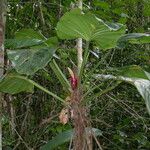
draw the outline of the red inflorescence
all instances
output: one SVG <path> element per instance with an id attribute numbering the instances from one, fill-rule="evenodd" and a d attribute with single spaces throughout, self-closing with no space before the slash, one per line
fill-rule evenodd
<path id="1" fill-rule="evenodd" d="M 78 81 L 76 77 L 74 76 L 70 78 L 71 84 L 71 86 L 73 90 L 77 88 L 77 85 Z"/>

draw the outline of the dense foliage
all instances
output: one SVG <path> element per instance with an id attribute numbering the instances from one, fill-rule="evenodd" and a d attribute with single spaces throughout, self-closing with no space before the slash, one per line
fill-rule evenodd
<path id="1" fill-rule="evenodd" d="M 94 150 L 99 149 L 99 144 L 102 149 L 114 150 L 119 149 L 141 149 L 146 150 L 150 149 L 150 119 L 149 115 L 150 111 L 150 64 L 149 60 L 150 56 L 149 47 L 150 40 L 149 31 L 150 2 L 147 0 L 94 0 L 91 2 L 87 0 L 83 0 L 83 15 L 79 9 L 72 9 L 77 7 L 77 2 L 72 0 L 53 0 L 49 1 L 45 0 L 31 1 L 8 0 L 6 28 L 6 38 L 5 42 L 6 56 L 5 70 L 6 74 L 0 84 L 0 91 L 4 92 L 3 113 L 3 145 L 4 149 L 31 150 L 55 148 L 59 150 L 68 149 L 71 142 L 73 131 L 73 125 L 72 120 L 63 126 L 59 120 L 59 114 L 62 108 L 62 104 L 70 91 L 70 82 L 67 67 L 76 69 L 77 60 L 76 43 L 76 38 L 83 38 L 83 48 L 86 54 L 87 45 L 89 52 L 87 61 L 85 58 L 85 64 L 82 75 L 83 95 L 85 98 L 84 103 L 88 109 L 91 126 L 97 137 L 98 142 L 94 142 Z M 48 146 L 44 145 L 49 141 Z"/>

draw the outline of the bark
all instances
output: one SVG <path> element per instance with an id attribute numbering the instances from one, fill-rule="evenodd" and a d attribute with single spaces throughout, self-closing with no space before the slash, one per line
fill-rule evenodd
<path id="1" fill-rule="evenodd" d="M 73 140 L 73 150 L 92 150 L 92 135 L 90 131 L 90 125 L 91 127 L 88 117 L 88 112 L 86 106 L 85 106 L 81 104 L 82 94 L 82 90 L 76 89 L 75 89 L 72 94 L 71 99 L 71 105 L 72 111 L 71 116 L 73 120 L 73 123 L 75 132 Z"/>
<path id="2" fill-rule="evenodd" d="M 86 106 L 84 106 L 81 104 L 82 96 L 82 92 L 81 87 L 76 88 L 78 89 L 73 90 L 73 92 L 71 98 L 72 117 L 73 121 L 74 128 L 75 132 L 73 140 L 73 150 L 92 150 L 92 136 L 88 133 L 86 132 L 86 128 L 89 127 L 89 122 L 88 120 Z M 77 41 L 76 46 L 77 44 L 77 49 L 78 67 L 78 75 L 80 74 L 80 70 L 82 65 L 83 59 L 83 51 L 82 47 L 83 43 L 82 38 L 78 38 Z M 78 0 L 78 9 L 79 7 L 82 11 L 82 0 Z"/>
<path id="3" fill-rule="evenodd" d="M 0 79 L 3 75 L 4 71 L 4 42 L 5 28 L 5 24 L 6 8 L 6 0 L 0 0 Z M 3 96 L 1 92 L 0 95 L 0 150 L 2 150 L 2 120 L 1 122 L 2 118 L 2 108 Z"/>

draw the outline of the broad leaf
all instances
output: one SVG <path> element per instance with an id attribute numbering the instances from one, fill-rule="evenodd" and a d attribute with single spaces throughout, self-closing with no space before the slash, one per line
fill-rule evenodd
<path id="1" fill-rule="evenodd" d="M 123 25 L 115 23 L 104 23 L 100 18 L 99 20 L 98 18 L 99 24 L 93 34 L 91 38 L 91 40 L 95 41 L 95 42 L 99 47 L 103 49 L 107 49 L 111 48 L 116 47 L 117 43 L 117 42 L 124 33 L 125 31 L 125 27 L 124 29 Z"/>
<path id="2" fill-rule="evenodd" d="M 23 30 L 18 30 L 20 31 L 16 32 L 15 37 L 17 39 L 34 39 L 45 40 L 46 38 L 39 32 L 35 31 L 32 29 L 21 29 Z"/>
<path id="3" fill-rule="evenodd" d="M 17 32 L 16 31 L 15 38 L 13 39 L 6 39 L 5 44 L 5 48 L 10 49 L 14 49 L 28 47 L 36 45 L 42 44 L 46 39 L 42 34 L 38 32 L 33 30 L 34 29 L 23 29 L 21 30 Z"/>
<path id="4" fill-rule="evenodd" d="M 73 138 L 74 130 L 72 129 L 65 131 L 59 134 L 51 140 L 46 144 L 39 149 L 41 150 L 52 150 L 62 144 L 66 142 L 68 142 Z M 96 135 L 94 136 L 100 136 L 102 135 L 102 131 L 98 129 L 94 128 L 92 128 L 92 133 Z M 89 128 L 85 129 L 87 130 L 88 133 Z"/>
<path id="5" fill-rule="evenodd" d="M 71 11 L 66 13 L 61 19 L 58 23 L 57 26 L 57 32 L 58 36 L 62 39 L 73 39 L 81 37 L 82 38 L 88 41 L 89 41 L 91 37 L 93 32 L 95 31 L 96 27 L 98 24 L 98 22 L 94 16 L 90 14 L 86 14 L 86 15 L 81 13 L 81 10 L 77 9 L 75 9 Z"/>
<path id="6" fill-rule="evenodd" d="M 37 83 L 32 80 L 29 79 L 23 76 L 21 76 L 17 74 L 13 73 L 12 73 L 8 75 L 7 75 L 0 80 L 0 92 L 8 93 L 12 94 L 16 94 L 24 91 L 29 92 L 33 92 L 33 90 L 34 86 L 41 90 L 50 95 L 56 99 L 64 103 L 65 103 L 64 100 L 52 92 L 51 92 Z"/>
<path id="7" fill-rule="evenodd" d="M 132 66 L 126 66 L 118 69 L 117 72 L 118 75 L 125 76 L 131 78 L 136 78 L 149 79 L 147 74 L 146 71 L 144 71 L 140 66 L 134 65 L 130 65 Z"/>
<path id="8" fill-rule="evenodd" d="M 150 43 L 150 34 L 142 33 L 129 33 L 131 34 L 127 34 L 123 36 L 119 39 L 119 42 L 127 42 L 135 44 Z"/>
<path id="9" fill-rule="evenodd" d="M 6 39 L 5 42 L 5 48 L 8 49 L 13 49 L 24 48 L 33 46 L 42 44 L 44 41 L 37 39 Z"/>
<path id="10" fill-rule="evenodd" d="M 58 44 L 58 40 L 56 37 L 52 37 L 48 39 L 43 36 L 42 34 L 31 29 L 23 29 L 19 31 L 18 31 L 15 36 L 15 39 L 10 39 L 6 40 L 6 48 L 10 49 L 12 50 L 7 50 L 8 57 L 11 61 L 13 66 L 16 70 L 18 73 L 23 74 L 32 75 L 37 71 L 40 69 L 41 69 L 46 66 L 49 61 L 50 61 L 54 54 L 57 46 Z M 16 49 L 14 50 L 11 49 Z"/>
<path id="11" fill-rule="evenodd" d="M 37 45 L 34 46 L 34 45 L 30 48 L 35 49 L 39 49 L 47 47 L 57 48 L 58 46 L 58 41 L 57 37 L 51 37 L 47 39 L 42 43 L 38 45 Z"/>
<path id="12" fill-rule="evenodd" d="M 9 50 L 7 51 L 8 57 L 11 60 L 12 64 L 17 71 L 18 73 L 23 74 L 32 75 L 37 71 L 42 68 L 46 66 L 49 61 L 50 61 L 54 54 L 56 49 L 46 47 L 48 48 L 34 49 L 30 49 L 14 50 Z"/>
<path id="13" fill-rule="evenodd" d="M 51 150 L 64 143 L 69 141 L 73 136 L 73 130 L 68 130 L 59 134 L 51 140 L 46 144 L 43 146 L 42 146 L 40 150 Z"/>
<path id="14" fill-rule="evenodd" d="M 48 38 L 45 42 L 45 46 L 46 45 L 49 47 L 57 47 L 58 45 L 58 41 L 57 37 L 52 37 Z"/>
<path id="15" fill-rule="evenodd" d="M 60 39 L 71 39 L 82 38 L 86 40 L 87 41 L 92 41 L 96 42 L 97 45 L 104 49 L 115 47 L 116 45 L 117 40 L 123 35 L 124 31 L 124 29 L 122 25 L 120 24 L 115 24 L 105 23 L 100 19 L 97 18 L 93 15 L 89 13 L 87 14 L 83 14 L 80 9 L 75 9 L 71 11 L 66 13 L 57 24 L 57 33 Z"/>
<path id="16" fill-rule="evenodd" d="M 19 78 L 18 76 L 11 74 L 9 75 L 7 75 L 0 83 L 0 92 L 2 92 L 12 94 L 16 94 L 22 92 L 33 92 L 34 86 L 34 85 L 29 82 L 27 78 L 23 77 L 25 78 Z"/>
<path id="17" fill-rule="evenodd" d="M 8 49 L 12 49 L 25 48 L 33 46 L 31 47 L 33 48 L 39 48 L 47 46 L 48 47 L 57 47 L 58 43 L 58 41 L 57 37 L 52 37 L 48 38 L 48 39 L 43 36 L 42 34 L 31 29 L 23 29 L 17 32 L 16 33 L 15 38 L 13 39 L 6 39 L 5 42 L 5 48 Z"/>
<path id="18" fill-rule="evenodd" d="M 146 80 L 142 79 L 144 80 L 141 79 L 139 80 L 135 80 L 134 83 L 135 86 L 145 101 L 147 109 L 150 115 L 150 80 Z"/>
<path id="19" fill-rule="evenodd" d="M 135 86 L 145 101 L 147 109 L 150 115 L 150 74 L 147 72 L 143 70 L 138 66 L 132 66 L 131 68 L 131 65 L 128 69 L 126 66 L 125 70 L 121 69 L 122 75 L 125 75 L 123 76 L 119 75 L 121 76 L 106 75 L 98 74 L 93 76 L 97 79 L 110 79 L 124 81 L 129 83 Z"/>

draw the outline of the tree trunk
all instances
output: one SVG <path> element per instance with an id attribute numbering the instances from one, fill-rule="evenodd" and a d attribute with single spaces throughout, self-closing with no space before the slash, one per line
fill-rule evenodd
<path id="1" fill-rule="evenodd" d="M 3 75 L 4 71 L 4 42 L 5 28 L 5 24 L 6 8 L 6 0 L 0 0 L 0 79 Z M 2 150 L 2 107 L 3 97 L 2 93 L 0 93 L 0 150 Z"/>
<path id="2" fill-rule="evenodd" d="M 82 95 L 83 94 L 81 89 L 83 88 L 79 87 L 77 89 L 73 90 L 73 92 L 71 96 L 71 102 L 72 112 L 72 116 L 74 128 L 75 134 L 74 133 L 73 144 L 73 150 L 92 150 L 92 139 L 91 134 L 89 134 L 86 130 L 89 126 L 88 116 L 87 113 L 86 106 L 81 105 Z M 77 49 L 78 67 L 78 73 L 75 73 L 79 75 L 83 60 L 83 51 L 82 47 L 83 43 L 82 38 L 78 38 L 77 41 L 76 46 L 77 44 Z M 79 7 L 82 11 L 82 0 L 78 0 L 78 9 Z"/>
<path id="3" fill-rule="evenodd" d="M 82 52 L 83 54 L 82 45 L 82 38 L 78 38 L 77 41 L 77 50 L 78 64 L 78 72 L 79 74 L 80 70 L 82 64 L 83 60 Z M 78 2 L 78 6 L 82 11 L 82 0 L 79 0 Z"/>

